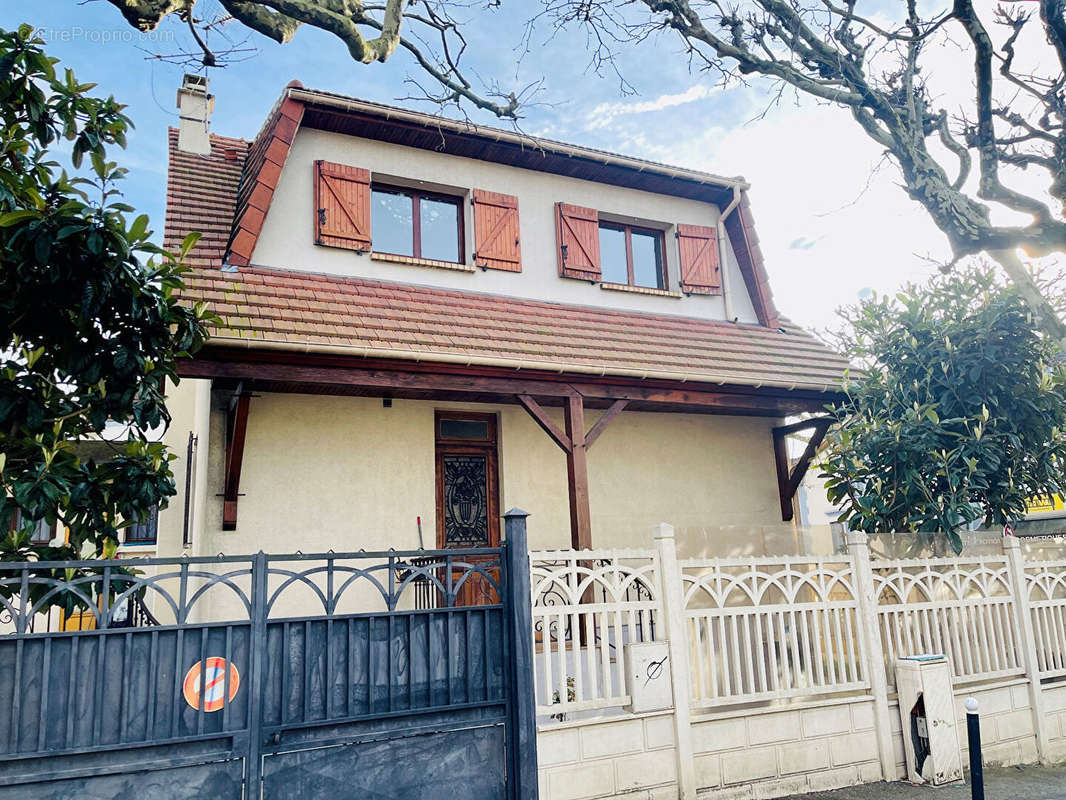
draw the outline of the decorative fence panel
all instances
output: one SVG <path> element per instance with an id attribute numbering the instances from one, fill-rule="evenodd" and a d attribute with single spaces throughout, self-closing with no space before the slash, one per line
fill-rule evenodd
<path id="1" fill-rule="evenodd" d="M 731 797 L 741 784 L 754 793 L 794 790 L 797 773 L 808 772 L 806 786 L 849 785 L 874 771 L 888 781 L 899 777 L 898 709 L 891 707 L 896 660 L 919 654 L 943 654 L 949 659 L 956 698 L 965 691 L 980 697 L 990 721 L 989 756 L 1009 763 L 1061 759 L 1066 747 L 1059 720 L 1066 683 L 1066 561 L 1028 560 L 1015 536 L 1003 537 L 1002 555 L 904 560 L 873 560 L 865 534 L 847 533 L 847 552 L 826 558 L 779 557 L 677 560 L 672 526 L 663 523 L 653 531 L 653 551 L 567 551 L 535 554 L 531 565 L 537 711 L 544 734 L 551 734 L 551 719 L 584 722 L 598 726 L 601 737 L 624 716 L 637 688 L 623 675 L 624 647 L 633 641 L 664 641 L 666 659 L 654 663 L 668 671 L 673 701 L 657 690 L 637 699 L 645 711 L 657 710 L 672 722 L 678 796 L 687 797 L 717 789 Z M 627 740 L 625 753 L 574 754 L 592 775 L 633 758 L 666 757 L 658 736 L 655 750 L 646 738 L 642 754 Z M 759 749 L 765 760 L 755 778 L 726 778 L 724 764 L 743 746 Z M 810 736 L 807 721 L 842 751 L 832 761 L 811 759 L 809 769 L 793 769 L 796 753 L 815 747 L 820 735 Z M 742 740 L 714 745 L 709 727 L 723 711 L 730 718 L 749 718 Z M 709 786 L 695 765 L 719 753 L 718 786 Z M 541 768 L 549 779 L 575 774 L 572 763 L 560 761 Z M 656 793 L 662 787 L 638 781 L 626 788 Z M 774 746 L 788 751 L 789 766 L 768 751 Z M 780 741 L 765 735 L 778 719 L 782 727 Z M 861 766 L 858 772 L 840 769 L 850 758 Z M 555 741 L 569 741 L 569 724 Z"/>
<path id="2" fill-rule="evenodd" d="M 949 558 L 879 561 L 871 561 L 880 636 L 888 676 L 891 683 L 896 658 L 927 653 L 943 653 L 949 658 L 955 681 L 964 682 L 1012 677 L 1025 673 L 1018 647 L 1012 609 L 1012 589 L 1007 559 L 1002 556 L 978 559 Z"/>
<path id="3" fill-rule="evenodd" d="M 1040 679 L 1047 679 L 1066 676 L 1066 561 L 1055 561 L 1029 562 L 1024 563 L 1025 598 L 1028 602 L 1032 621 L 1035 648 Z"/>
<path id="4" fill-rule="evenodd" d="M 537 714 L 558 716 L 578 711 L 623 706 L 630 702 L 630 688 L 623 667 L 623 647 L 630 642 L 653 641 L 661 637 L 662 590 L 658 555 L 652 551 L 586 551 L 535 552 L 531 556 L 531 589 Z"/>
<path id="5" fill-rule="evenodd" d="M 692 702 L 696 707 L 861 690 L 869 686 L 864 667 L 863 643 L 858 635 L 857 606 L 850 560 L 830 560 L 787 558 L 744 558 L 680 561 Z"/>

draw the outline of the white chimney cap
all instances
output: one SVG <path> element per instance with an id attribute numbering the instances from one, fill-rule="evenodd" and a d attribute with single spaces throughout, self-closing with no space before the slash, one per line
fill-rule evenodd
<path id="1" fill-rule="evenodd" d="M 206 76 L 184 74 L 181 85 L 177 92 L 177 104 L 180 118 L 178 144 L 178 150 L 203 155 L 210 155 L 211 147 L 209 131 L 210 119 L 214 104 L 214 96 L 208 93 L 209 82 Z"/>

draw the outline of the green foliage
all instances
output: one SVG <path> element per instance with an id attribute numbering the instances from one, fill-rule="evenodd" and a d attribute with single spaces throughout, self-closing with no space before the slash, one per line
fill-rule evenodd
<path id="1" fill-rule="evenodd" d="M 844 352 L 861 369 L 846 382 L 847 400 L 832 410 L 839 423 L 829 433 L 822 470 L 830 500 L 844 508 L 843 518 L 855 531 L 945 533 L 956 553 L 962 549 L 958 531 L 978 519 L 986 525 L 1000 525 L 1022 519 L 1027 498 L 1061 492 L 1066 451 L 1066 395 L 1062 365 L 1054 345 L 1039 333 L 1029 308 L 1014 289 L 1005 288 L 990 269 L 974 268 L 938 277 L 925 286 L 908 285 L 895 298 L 877 297 L 841 312 L 850 329 L 840 337 Z"/>
<path id="2" fill-rule="evenodd" d="M 118 101 L 91 96 L 92 84 L 79 83 L 70 70 L 58 75 L 56 59 L 48 57 L 26 24 L 14 32 L 0 30 L 0 526 L 0 559 L 68 558 L 113 554 L 119 527 L 143 519 L 152 506 L 175 494 L 168 454 L 161 443 L 149 441 L 144 432 L 169 423 L 163 395 L 166 378 L 176 382 L 175 360 L 201 347 L 205 337 L 203 310 L 180 307 L 173 293 L 181 286 L 181 260 L 195 240 L 190 238 L 179 255 L 168 254 L 151 243 L 147 217 L 126 218 L 134 210 L 120 201 L 116 185 L 126 173 L 106 156 L 108 146 L 123 147 L 131 124 Z M 30 547 L 30 534 L 35 518 L 68 526 L 69 543 L 61 547 Z M 132 427 L 104 458 L 87 457 L 84 442 L 97 439 L 109 421 Z M 67 151 L 75 173 L 68 174 L 53 157 Z M 14 518 L 23 522 L 8 533 L 8 524 Z"/>

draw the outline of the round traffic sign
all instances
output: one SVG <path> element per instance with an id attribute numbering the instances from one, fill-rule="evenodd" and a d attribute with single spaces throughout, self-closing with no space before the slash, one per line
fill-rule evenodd
<path id="1" fill-rule="evenodd" d="M 239 672 L 234 664 L 228 664 L 224 658 L 210 657 L 201 662 L 197 662 L 187 671 L 183 684 L 183 693 L 186 701 L 193 709 L 200 710 L 202 698 L 204 712 L 212 712 L 220 709 L 228 702 L 232 702 L 238 690 L 240 682 Z M 227 673 L 228 675 L 228 697 L 226 697 Z M 202 667 L 205 673 L 201 677 Z M 201 699 L 201 689 L 204 695 Z"/>

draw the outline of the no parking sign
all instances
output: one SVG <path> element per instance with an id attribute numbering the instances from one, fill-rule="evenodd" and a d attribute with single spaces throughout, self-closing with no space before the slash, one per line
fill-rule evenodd
<path id="1" fill-rule="evenodd" d="M 197 662 L 188 670 L 183 683 L 183 693 L 186 701 L 193 709 L 200 710 L 202 699 L 203 711 L 210 712 L 220 710 L 228 702 L 232 702 L 239 688 L 240 676 L 236 666 L 219 657 L 210 657 L 201 662 Z M 228 675 L 228 698 L 226 695 Z M 201 680 L 201 673 L 203 668 L 204 674 Z M 201 699 L 201 688 L 204 694 Z"/>

